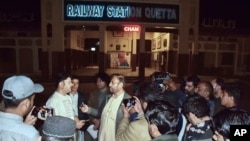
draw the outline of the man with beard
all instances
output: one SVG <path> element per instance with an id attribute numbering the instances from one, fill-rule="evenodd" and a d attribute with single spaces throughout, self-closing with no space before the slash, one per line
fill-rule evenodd
<path id="1" fill-rule="evenodd" d="M 119 74 L 112 74 L 110 84 L 109 82 L 110 92 L 113 94 L 105 100 L 107 100 L 107 102 L 102 112 L 100 124 L 98 139 L 98 141 L 115 141 L 115 136 L 119 125 L 123 117 L 123 114 L 121 104 L 123 100 L 124 99 L 131 98 L 131 96 L 125 92 L 124 88 L 125 86 L 125 78 L 123 75 Z M 81 108 L 82 112 L 88 112 L 89 109 L 87 105 L 83 105 Z"/>

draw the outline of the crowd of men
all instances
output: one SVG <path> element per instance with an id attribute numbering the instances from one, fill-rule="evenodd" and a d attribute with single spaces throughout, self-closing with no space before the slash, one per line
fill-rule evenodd
<path id="1" fill-rule="evenodd" d="M 200 80 L 198 76 L 194 75 L 189 75 L 179 86 L 168 72 L 153 72 L 150 82 L 135 82 L 133 86 L 133 94 L 126 92 L 125 88 L 126 80 L 124 75 L 116 73 L 109 75 L 104 72 L 100 72 L 95 75 L 95 82 L 96 88 L 88 95 L 83 91 L 79 90 L 80 81 L 78 77 L 70 75 L 66 73 L 58 73 L 55 78 L 56 89 L 44 103 L 45 106 L 37 108 L 34 102 L 36 94 L 41 93 L 46 89 L 41 84 L 35 83 L 28 77 L 24 75 L 13 75 L 5 80 L 2 89 L 2 102 L 4 107 L 0 114 L 0 140 L 9 141 L 104 141 L 214 141 L 225 141 L 230 139 L 230 125 L 250 125 L 250 113 L 238 105 L 242 91 L 241 86 L 238 81 L 232 82 L 226 82 L 221 78 L 217 78 L 210 80 Z M 38 120 L 43 121 L 42 127 L 38 129 L 34 126 Z"/>

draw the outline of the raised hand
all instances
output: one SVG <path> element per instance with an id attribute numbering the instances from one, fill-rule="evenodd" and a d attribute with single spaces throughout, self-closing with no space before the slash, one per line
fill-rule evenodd
<path id="1" fill-rule="evenodd" d="M 25 118 L 24 123 L 32 125 L 36 125 L 35 124 L 37 120 L 37 116 L 36 118 L 33 114 L 32 116 L 32 111 L 34 110 L 35 106 L 33 106 L 31 110 Z"/>
<path id="2" fill-rule="evenodd" d="M 88 106 L 89 105 L 87 105 L 83 103 L 79 108 L 80 108 L 83 113 L 87 113 L 89 109 Z"/>

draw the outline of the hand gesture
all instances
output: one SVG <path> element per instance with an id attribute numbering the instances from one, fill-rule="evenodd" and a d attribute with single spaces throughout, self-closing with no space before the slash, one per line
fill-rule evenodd
<path id="1" fill-rule="evenodd" d="M 81 129 L 85 124 L 86 120 L 78 120 L 80 121 L 76 122 L 76 127 L 77 129 Z"/>
<path id="2" fill-rule="evenodd" d="M 35 124 L 37 120 L 37 117 L 36 117 L 32 115 L 32 111 L 34 110 L 35 106 L 33 106 L 31 110 L 25 118 L 24 123 L 32 125 L 36 125 Z"/>
<path id="3" fill-rule="evenodd" d="M 90 121 L 88 120 L 80 120 L 78 119 L 80 118 L 76 117 L 74 118 L 76 123 L 76 128 L 78 129 L 80 129 L 86 124 L 84 123 Z"/>
<path id="4" fill-rule="evenodd" d="M 83 113 L 87 113 L 89 109 L 88 105 L 87 105 L 83 103 L 79 108 L 80 108 Z"/>
<path id="5" fill-rule="evenodd" d="M 100 125 L 100 119 L 98 119 L 94 118 L 93 120 L 94 126 L 94 130 L 98 130 Z"/>

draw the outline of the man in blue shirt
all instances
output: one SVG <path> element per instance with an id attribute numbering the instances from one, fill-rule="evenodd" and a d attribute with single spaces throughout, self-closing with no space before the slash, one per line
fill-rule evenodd
<path id="1" fill-rule="evenodd" d="M 29 78 L 25 76 L 21 75 L 17 76 L 13 76 L 5 80 L 4 84 L 3 85 L 2 94 L 5 107 L 5 112 L 0 112 L 0 140 L 10 141 L 14 140 L 19 141 L 17 140 L 24 141 L 35 141 L 39 139 L 39 132 L 35 129 L 34 125 L 37 119 L 36 117 L 32 116 L 30 110 L 32 109 L 34 101 L 35 96 L 34 93 L 41 93 L 44 89 L 43 85 L 38 84 L 34 84 L 32 80 Z M 27 114 L 27 116 L 24 123 L 23 117 L 26 116 Z"/>

